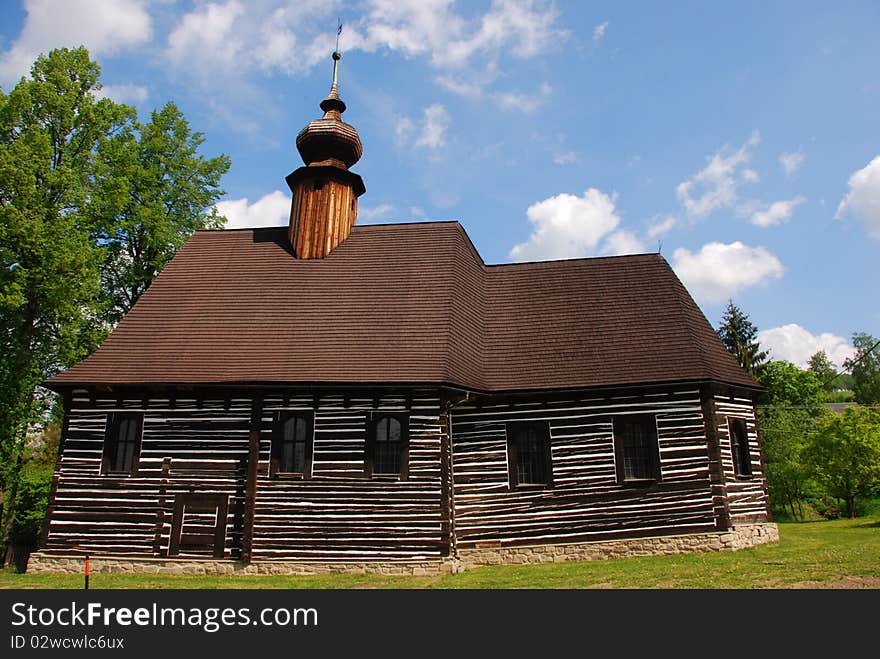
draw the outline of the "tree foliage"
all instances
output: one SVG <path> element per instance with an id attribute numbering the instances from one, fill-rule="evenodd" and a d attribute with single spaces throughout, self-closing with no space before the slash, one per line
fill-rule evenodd
<path id="1" fill-rule="evenodd" d="M 767 352 L 761 350 L 757 338 L 758 330 L 745 313 L 730 300 L 729 301 L 717 332 L 724 346 L 736 359 L 742 368 L 752 375 L 757 377 L 767 360 Z"/>
<path id="2" fill-rule="evenodd" d="M 857 497 L 872 495 L 880 489 L 880 412 L 864 407 L 848 407 L 841 415 L 827 413 L 819 421 L 817 429 L 805 449 L 806 462 L 817 480 L 829 495 L 844 500 L 848 517 L 855 517 L 855 501 Z"/>
<path id="3" fill-rule="evenodd" d="M 855 400 L 862 405 L 873 405 L 880 404 L 880 346 L 877 339 L 867 333 L 855 333 L 853 337 L 853 345 L 856 350 L 856 355 L 844 363 L 844 368 L 852 373 L 853 380 L 853 388 Z"/>
<path id="4" fill-rule="evenodd" d="M 94 240 L 107 251 L 102 270 L 102 281 L 106 304 L 103 314 L 108 322 L 115 323 L 130 309 L 175 253 L 196 229 L 221 228 L 225 220 L 217 212 L 214 204 L 223 193 L 219 186 L 221 177 L 229 169 L 230 161 L 226 156 L 206 159 L 197 152 L 204 139 L 201 133 L 191 131 L 186 119 L 174 103 L 168 103 L 161 110 L 153 112 L 150 121 L 144 125 L 137 124 L 103 142 L 97 152 L 96 192 L 91 201 L 89 211 L 95 223 Z"/>
<path id="5" fill-rule="evenodd" d="M 761 424 L 766 478 L 771 500 L 789 511 L 793 518 L 803 517 L 802 503 L 808 491 L 810 472 L 803 460 L 804 450 L 817 418 L 822 410 L 822 394 L 821 383 L 813 372 L 800 369 L 795 364 L 785 361 L 771 361 L 760 371 L 759 382 L 767 388 L 765 404 L 759 409 L 759 419 Z"/>
<path id="6" fill-rule="evenodd" d="M 21 79 L 7 95 L 0 89 L 0 480 L 2 532 L 4 543 L 12 530 L 16 501 L 20 482 L 33 483 L 24 458 L 29 425 L 45 416 L 52 399 L 38 383 L 92 352 L 112 324 L 128 309 L 194 229 L 223 224 L 212 205 L 221 194 L 218 181 L 230 164 L 225 155 L 208 161 L 196 153 L 204 138 L 190 130 L 185 118 L 172 103 L 154 113 L 146 125 L 137 124 L 135 109 L 98 97 L 100 69 L 84 48 L 55 50 L 36 59 L 29 77 Z"/>
<path id="7" fill-rule="evenodd" d="M 100 249 L 90 241 L 90 221 L 83 211 L 91 192 L 96 150 L 100 140 L 122 129 L 132 119 L 132 110 L 106 99 L 96 100 L 99 70 L 85 49 L 57 50 L 36 59 L 29 79 L 22 79 L 7 96 L 0 91 L 0 315 L 0 348 L 3 354 L 0 369 L 0 484 L 4 497 L 3 532 L 6 537 L 11 524 L 27 428 L 40 412 L 46 396 L 35 396 L 36 386 L 46 375 L 81 358 L 93 348 L 100 333 L 93 309 L 100 292 Z"/>
<path id="8" fill-rule="evenodd" d="M 808 370 L 814 374 L 822 385 L 823 389 L 828 392 L 841 388 L 837 369 L 828 357 L 824 350 L 820 350 L 811 356 L 808 362 Z"/>
<path id="9" fill-rule="evenodd" d="M 803 409 L 812 415 L 817 415 L 822 406 L 822 383 L 812 371 L 801 369 L 791 362 L 780 360 L 775 360 L 764 365 L 758 378 L 759 382 L 767 388 L 766 405 L 770 408 L 788 407 Z"/>

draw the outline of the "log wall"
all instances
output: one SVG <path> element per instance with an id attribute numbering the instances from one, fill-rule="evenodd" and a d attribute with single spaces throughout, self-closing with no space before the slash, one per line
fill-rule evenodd
<path id="1" fill-rule="evenodd" d="M 721 461 L 724 478 L 726 498 L 732 524 L 766 521 L 769 517 L 769 499 L 767 495 L 762 456 L 757 422 L 753 403 L 749 400 L 731 395 L 714 395 L 714 404 Z M 745 421 L 747 430 L 752 474 L 746 478 L 735 474 L 729 427 L 727 417 L 741 418 Z"/>
<path id="2" fill-rule="evenodd" d="M 704 420 L 697 386 L 642 395 L 574 398 L 544 403 L 526 402 L 477 406 L 470 404 L 456 407 L 452 415 L 452 441 L 456 536 L 459 549 L 579 542 L 671 533 L 698 533 L 716 530 Z M 622 486 L 617 482 L 613 436 L 613 417 L 618 414 L 648 414 L 656 416 L 662 479 L 649 487 Z M 547 421 L 550 426 L 553 486 L 545 488 L 513 488 L 509 486 L 505 422 L 512 421 Z"/>
<path id="3" fill-rule="evenodd" d="M 142 397 L 122 399 L 74 393 L 67 413 L 67 430 L 64 434 L 44 545 L 44 549 L 98 553 L 159 555 L 168 549 L 175 496 L 180 493 L 226 494 L 229 498 L 224 554 L 230 558 L 239 557 L 251 400 L 243 397 L 198 401 L 194 398 Z M 118 411 L 143 412 L 144 418 L 140 456 L 136 475 L 101 475 L 101 468 L 107 416 Z"/>
<path id="4" fill-rule="evenodd" d="M 322 398 L 316 411 L 312 471 L 310 479 L 270 478 L 268 474 L 271 438 L 265 431 L 261 439 L 254 527 L 253 559 L 313 559 L 328 560 L 399 559 L 416 560 L 439 557 L 443 551 L 441 500 L 441 442 L 440 401 L 436 396 L 416 397 L 409 403 L 403 398 L 364 399 Z M 409 412 L 409 466 L 407 479 L 403 482 L 394 477 L 376 476 L 369 480 L 364 474 L 364 455 L 367 419 L 370 414 L 384 412 Z M 264 429 L 278 410 L 313 410 L 311 399 L 292 399 L 285 403 L 281 398 L 266 398 L 263 410 Z"/>
<path id="5" fill-rule="evenodd" d="M 373 399 L 329 398 L 266 396 L 258 407 L 259 446 L 251 550 L 253 559 L 291 559 L 354 560 L 383 558 L 416 560 L 440 556 L 448 546 L 448 520 L 444 537 L 441 509 L 441 432 L 439 398 L 432 393 L 426 397 Z M 140 397 L 123 399 L 77 394 L 71 398 L 43 549 L 54 552 L 99 553 L 163 556 L 169 548 L 175 497 L 178 493 L 219 494 L 229 496 L 224 557 L 240 558 L 247 522 L 245 500 L 253 397 L 207 400 Z M 281 409 L 314 411 L 315 424 L 312 471 L 308 479 L 268 476 L 274 415 Z M 365 477 L 364 449 L 368 416 L 383 411 L 409 412 L 409 467 L 406 481 L 387 476 Z M 102 475 L 101 466 L 108 413 L 134 410 L 145 415 L 137 474 L 130 476 Z M 211 555 L 208 550 L 181 550 L 181 556 Z M 200 514 L 187 518 L 208 525 L 210 515 Z"/>
<path id="6" fill-rule="evenodd" d="M 423 561 L 477 549 L 599 541 L 671 534 L 700 534 L 769 520 L 754 404 L 748 399 L 701 392 L 697 385 L 673 387 L 642 394 L 581 396 L 547 401 L 460 402 L 447 414 L 438 392 L 425 390 L 405 397 L 310 396 L 274 394 L 203 397 L 71 395 L 42 549 L 57 554 L 83 553 L 162 557 L 168 553 L 176 494 L 214 494 L 229 497 L 223 558 L 262 561 Z M 612 419 L 619 414 L 647 414 L 657 418 L 661 479 L 646 488 L 617 483 Z M 507 421 L 547 421 L 550 427 L 552 487 L 509 487 L 506 432 Z M 382 412 L 409 413 L 409 477 L 366 476 L 364 456 L 369 416 Z M 273 419 L 282 409 L 314 412 L 312 470 L 306 477 L 269 476 Z M 100 474 L 107 416 L 118 411 L 139 411 L 145 416 L 138 470 L 132 477 Z M 727 416 L 743 417 L 747 425 L 753 473 L 748 479 L 734 475 Z M 181 557 L 210 556 L 210 552 L 188 548 Z M 255 493 L 253 507 L 245 506 L 249 482 Z M 256 470 L 248 468 L 249 451 L 256 457 Z"/>

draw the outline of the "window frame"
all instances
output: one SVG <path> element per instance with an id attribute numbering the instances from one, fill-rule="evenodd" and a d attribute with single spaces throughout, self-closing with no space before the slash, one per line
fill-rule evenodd
<path id="1" fill-rule="evenodd" d="M 409 426 L 410 414 L 406 412 L 370 412 L 367 419 L 364 458 L 364 471 L 367 478 L 374 479 L 384 479 L 407 480 L 409 475 Z M 398 421 L 401 427 L 400 468 L 399 472 L 375 472 L 376 447 L 377 445 L 376 432 L 378 425 L 383 419 L 394 419 Z"/>
<path id="2" fill-rule="evenodd" d="M 269 472 L 270 478 L 296 479 L 307 480 L 311 478 L 313 462 L 314 428 L 314 412 L 310 410 L 292 409 L 278 411 L 274 414 L 270 454 Z M 283 441 L 283 429 L 286 422 L 292 418 L 303 419 L 306 424 L 306 434 L 304 452 L 304 463 L 302 472 L 292 471 L 281 471 L 280 466 L 280 458 Z"/>
<path id="3" fill-rule="evenodd" d="M 659 446 L 659 431 L 657 427 L 657 413 L 617 414 L 612 417 L 612 431 L 614 450 L 615 468 L 617 483 L 623 486 L 649 486 L 662 481 L 661 460 Z M 650 429 L 648 453 L 651 460 L 650 469 L 651 476 L 626 477 L 626 448 L 624 444 L 624 433 L 619 424 L 637 422 Z"/>
<path id="4" fill-rule="evenodd" d="M 144 414 L 140 412 L 126 412 L 110 412 L 106 414 L 104 443 L 102 451 L 101 474 L 108 476 L 135 476 L 138 471 L 143 436 Z M 135 421 L 137 425 L 133 445 L 131 464 L 128 469 L 112 469 L 111 465 L 117 462 L 120 443 L 118 434 L 120 424 L 126 419 Z"/>
<path id="5" fill-rule="evenodd" d="M 510 489 L 541 489 L 553 487 L 552 443 L 549 421 L 510 421 L 505 424 L 505 430 L 508 464 L 508 479 Z M 544 482 L 524 483 L 519 481 L 519 467 L 520 447 L 516 437 L 516 430 L 530 428 L 540 429 L 542 445 L 538 452 L 543 459 Z"/>
<path id="6" fill-rule="evenodd" d="M 751 451 L 749 443 L 747 420 L 741 417 L 731 416 L 727 416 L 728 436 L 735 478 L 750 479 L 753 475 L 751 456 Z M 742 428 L 742 443 L 736 436 L 734 429 L 735 425 Z M 743 450 L 745 454 L 745 461 L 743 461 Z"/>

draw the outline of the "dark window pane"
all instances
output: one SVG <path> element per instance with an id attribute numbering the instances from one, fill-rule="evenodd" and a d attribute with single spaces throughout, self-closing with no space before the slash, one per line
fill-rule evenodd
<path id="1" fill-rule="evenodd" d="M 752 474 L 750 453 L 749 450 L 747 428 L 744 420 L 740 419 L 729 419 L 729 427 L 735 474 L 740 475 L 747 476 Z"/>
<path id="2" fill-rule="evenodd" d="M 402 457 L 404 446 L 402 423 L 395 417 L 383 417 L 376 422 L 374 426 L 373 467 L 372 472 L 378 474 L 397 474 L 401 473 Z"/>
<path id="3" fill-rule="evenodd" d="M 299 415 L 291 415 L 284 418 L 278 440 L 280 444 L 275 451 L 278 461 L 278 471 L 285 473 L 303 473 L 306 468 L 306 450 L 309 439 L 309 423 L 306 417 Z"/>
<path id="4" fill-rule="evenodd" d="M 510 441 L 514 444 L 516 459 L 516 484 L 548 484 L 550 471 L 547 459 L 549 451 L 549 427 L 545 424 L 509 424 Z"/>
<path id="5" fill-rule="evenodd" d="M 657 460 L 657 444 L 655 420 L 651 414 L 643 417 L 619 418 L 615 420 L 615 427 L 616 439 L 620 444 L 619 455 L 623 463 L 623 480 L 635 480 L 654 479 L 658 477 Z"/>
<path id="6" fill-rule="evenodd" d="M 134 469 L 140 442 L 141 418 L 139 414 L 115 413 L 108 418 L 109 428 L 105 446 L 105 460 L 106 470 L 111 473 L 131 473 Z"/>

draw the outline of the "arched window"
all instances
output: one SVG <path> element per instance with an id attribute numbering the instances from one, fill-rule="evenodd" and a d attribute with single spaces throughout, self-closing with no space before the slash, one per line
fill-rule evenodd
<path id="1" fill-rule="evenodd" d="M 406 478 L 408 470 L 408 417 L 404 414 L 375 414 L 369 424 L 366 445 L 366 470 L 368 475 L 396 475 L 402 478 Z"/>
<path id="2" fill-rule="evenodd" d="M 313 416 L 310 412 L 294 411 L 284 411 L 277 414 L 273 435 L 272 448 L 271 475 L 299 475 L 303 477 L 308 477 L 311 467 L 313 428 Z"/>

